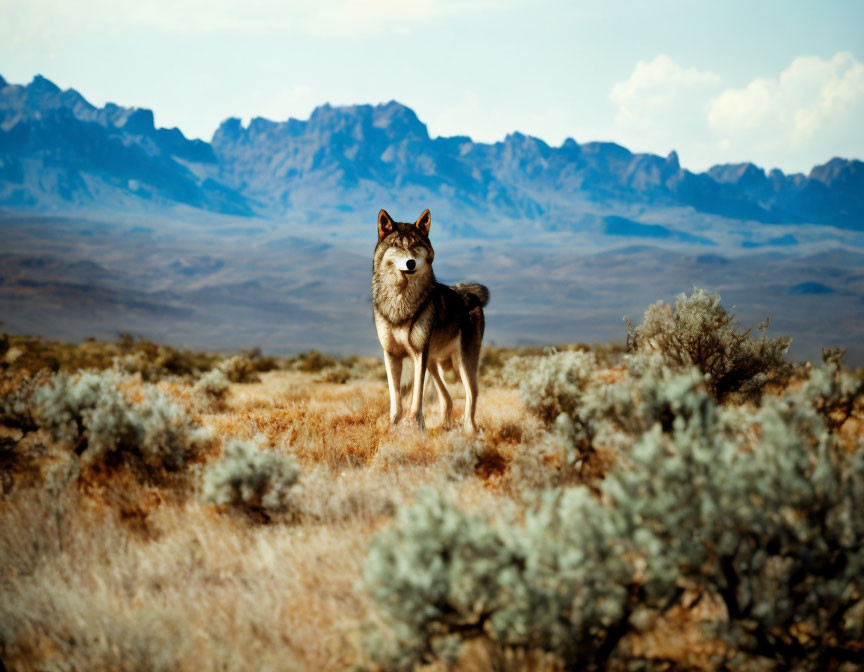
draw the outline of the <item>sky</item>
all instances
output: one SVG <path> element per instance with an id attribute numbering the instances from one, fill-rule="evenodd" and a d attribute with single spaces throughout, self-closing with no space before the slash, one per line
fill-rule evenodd
<path id="1" fill-rule="evenodd" d="M 413 108 L 432 136 L 467 135 L 478 141 L 495 142 L 516 130 L 558 145 L 568 136 L 578 141 L 614 141 L 631 149 L 665 155 L 675 149 L 683 166 L 698 171 L 717 163 L 752 161 L 763 167 L 802 173 L 834 156 L 864 159 L 864 3 L 859 0 L 792 1 L 624 0 L 364 0 L 150 0 L 144 3 L 103 0 L 0 0 L 0 74 L 10 83 L 28 83 L 38 72 L 64 88 L 74 88 L 92 102 L 153 108 L 158 126 L 178 127 L 188 136 L 209 140 L 221 121 L 229 117 L 307 118 L 316 105 L 398 101 Z"/>

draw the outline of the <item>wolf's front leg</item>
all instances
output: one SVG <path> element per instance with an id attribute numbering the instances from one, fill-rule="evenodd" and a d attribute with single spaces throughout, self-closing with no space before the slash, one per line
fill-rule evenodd
<path id="1" fill-rule="evenodd" d="M 385 351 L 384 356 L 385 366 L 387 375 L 390 400 L 390 424 L 397 424 L 402 415 L 401 399 L 401 392 L 400 387 L 403 362 L 402 358 L 393 355 Z"/>
<path id="2" fill-rule="evenodd" d="M 425 379 L 425 375 L 428 362 L 428 346 L 422 352 L 414 356 L 413 360 L 414 368 L 412 400 L 409 418 L 420 430 L 425 430 L 425 425 L 422 408 Z"/>

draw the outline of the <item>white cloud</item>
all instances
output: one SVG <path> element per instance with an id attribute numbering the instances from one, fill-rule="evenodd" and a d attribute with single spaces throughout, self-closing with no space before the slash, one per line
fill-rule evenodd
<path id="1" fill-rule="evenodd" d="M 846 51 L 826 60 L 809 55 L 797 58 L 776 79 L 756 78 L 744 88 L 726 90 L 711 101 L 707 119 L 709 127 L 728 151 L 740 154 L 748 150 L 761 154 L 777 157 L 776 163 L 797 165 L 798 170 L 808 168 L 807 163 L 824 161 L 834 155 L 861 156 L 864 150 L 864 65 Z"/>
<path id="2" fill-rule="evenodd" d="M 779 166 L 788 171 L 806 171 L 834 156 L 862 157 L 864 149 L 864 65 L 846 51 L 828 59 L 808 55 L 797 58 L 775 78 L 757 77 L 742 88 L 724 87 L 722 78 L 718 74 L 683 67 L 662 53 L 651 62 L 640 61 L 628 79 L 613 86 L 610 95 L 617 112 L 610 136 L 633 149 L 663 153 L 677 148 L 684 164 L 691 169 L 703 169 L 717 162 L 752 161 L 767 168 Z"/>
<path id="3" fill-rule="evenodd" d="M 661 54 L 650 61 L 639 61 L 628 79 L 613 85 L 609 96 L 616 109 L 615 120 L 607 137 L 635 151 L 647 151 L 663 155 L 674 149 L 678 150 L 686 166 L 693 163 L 694 148 L 705 138 L 705 118 L 708 98 L 720 90 L 722 80 L 718 74 L 693 67 L 684 68 L 667 55 Z"/>
<path id="4" fill-rule="evenodd" d="M 466 129 L 472 127 L 477 128 L 477 121 L 488 117 L 488 111 L 481 101 L 479 96 L 473 92 L 464 92 L 459 96 L 452 96 L 435 115 L 430 118 L 427 125 L 431 136 L 441 136 L 468 135 Z M 489 137 L 483 137 L 473 138 L 474 140 L 487 141 L 495 137 L 500 129 L 494 129 L 487 133 Z"/>
<path id="5" fill-rule="evenodd" d="M 623 124 L 630 124 L 647 129 L 660 125 L 664 116 L 677 109 L 691 97 L 712 89 L 721 82 L 719 75 L 694 68 L 683 68 L 665 54 L 660 54 L 651 62 L 639 61 L 628 80 L 614 84 L 609 97 L 618 107 L 616 122 Z"/>

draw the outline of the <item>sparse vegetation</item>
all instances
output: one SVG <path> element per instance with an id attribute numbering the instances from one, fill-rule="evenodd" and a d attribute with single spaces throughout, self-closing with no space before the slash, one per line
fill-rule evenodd
<path id="1" fill-rule="evenodd" d="M 56 375 L 51 382 L 35 390 L 30 400 L 39 425 L 49 430 L 55 439 L 69 444 L 87 465 L 114 466 L 122 462 L 139 463 L 141 472 L 148 475 L 156 473 L 160 470 L 177 471 L 197 456 L 209 440 L 209 433 L 190 418 L 186 410 L 153 385 L 147 382 L 132 389 L 130 379 L 112 371 L 98 373 L 86 372 L 73 377 L 63 373 Z"/>
<path id="2" fill-rule="evenodd" d="M 755 414 L 742 416 L 741 408 L 719 409 L 696 374 L 668 375 L 654 383 L 670 389 L 655 396 L 675 402 L 662 405 L 671 415 L 666 431 L 659 416 L 599 485 L 599 498 L 583 486 L 548 492 L 539 505 L 527 511 L 523 527 L 498 513 L 499 532 L 486 517 L 468 513 L 432 494 L 400 514 L 394 527 L 373 539 L 364 583 L 383 612 L 385 628 L 369 649 L 387 666 L 410 667 L 447 655 L 458 658 L 461 645 L 473 639 L 484 639 L 499 659 L 511 658 L 516 650 L 552 655 L 564 669 L 605 667 L 617 653 L 621 639 L 634 631 L 646 612 L 666 613 L 688 593 L 725 605 L 727 621 L 715 624 L 730 649 L 770 658 L 787 668 L 820 670 L 856 658 L 861 649 L 861 616 L 864 602 L 864 518 L 859 501 L 864 492 L 864 459 L 841 452 L 816 410 L 823 400 L 814 385 L 766 399 Z"/>
<path id="3" fill-rule="evenodd" d="M 231 381 L 222 370 L 217 368 L 210 371 L 202 375 L 193 387 L 193 391 L 208 405 L 217 410 L 223 408 L 226 397 L 230 388 Z"/>
<path id="4" fill-rule="evenodd" d="M 236 355 L 225 359 L 218 364 L 216 369 L 224 375 L 231 382 L 238 383 L 259 382 L 258 372 L 252 360 L 246 356 L 240 355 Z"/>
<path id="5" fill-rule="evenodd" d="M 648 308 L 641 324 L 634 328 L 628 320 L 628 346 L 632 352 L 659 353 L 666 365 L 676 368 L 695 366 L 706 376 L 706 387 L 714 398 L 722 402 L 734 393 L 746 398 L 757 398 L 767 383 L 780 379 L 789 367 L 783 358 L 792 340 L 788 338 L 769 339 L 765 334 L 769 320 L 758 325 L 759 338 L 751 338 L 751 330 L 741 330 L 733 313 L 721 305 L 719 294 L 695 288 L 691 295 L 679 294 L 674 307 L 659 301 Z"/>
<path id="6" fill-rule="evenodd" d="M 13 336 L 0 343 L 0 485 L 0 657 L 7 669 L 257 669 L 589 670 L 855 670 L 864 652 L 864 378 L 831 349 L 822 364 L 791 367 L 782 358 L 786 340 L 745 336 L 713 296 L 698 292 L 672 307 L 650 308 L 629 354 L 616 347 L 492 348 L 485 352 L 477 437 L 438 428 L 434 400 L 427 405 L 427 434 L 387 425 L 387 392 L 376 361 L 311 354 L 274 362 L 251 350 L 233 358 L 185 353 L 178 364 L 137 355 L 140 341 L 69 346 Z M 706 360 L 690 347 L 700 338 L 716 353 Z M 464 401 L 454 385 L 455 413 Z"/>
<path id="7" fill-rule="evenodd" d="M 226 443 L 219 458 L 210 463 L 204 471 L 201 492 L 203 501 L 233 509 L 268 522 L 273 515 L 285 512 L 289 505 L 289 489 L 297 482 L 300 471 L 295 459 L 290 455 L 278 450 L 265 450 L 261 445 L 263 440 L 245 440 L 232 439 Z"/>
<path id="8" fill-rule="evenodd" d="M 170 376 L 191 376 L 199 372 L 208 370 L 220 359 L 218 354 L 187 351 L 138 339 L 128 334 L 121 334 L 116 342 L 104 342 L 90 339 L 78 344 L 56 342 L 29 336 L 6 335 L 7 349 L 0 364 L 0 368 L 11 372 L 26 371 L 32 373 L 42 370 L 74 373 L 80 370 L 97 370 L 116 369 L 123 373 L 140 374 L 143 379 L 149 381 Z"/>

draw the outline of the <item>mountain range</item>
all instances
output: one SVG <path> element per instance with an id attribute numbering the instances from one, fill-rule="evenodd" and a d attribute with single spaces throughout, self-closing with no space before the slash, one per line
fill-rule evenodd
<path id="1" fill-rule="evenodd" d="M 566 141 L 557 147 L 518 132 L 490 145 L 463 137 L 432 137 L 413 111 L 400 103 L 316 108 L 307 120 L 226 119 L 209 142 L 187 139 L 179 129 L 156 128 L 152 111 L 109 104 L 101 108 L 39 76 L 26 86 L 0 82 L 0 329 L 63 339 L 112 338 L 122 331 L 181 346 L 232 350 L 257 345 L 272 353 L 289 354 L 314 347 L 331 352 L 374 354 L 379 351 L 371 318 L 369 278 L 377 210 L 383 207 L 401 221 L 412 221 L 426 208 L 432 209 L 436 275 L 441 281 L 480 280 L 492 290 L 487 313 L 487 339 L 502 345 L 624 340 L 623 314 L 636 318 L 651 303 L 697 286 L 718 291 L 748 327 L 771 316 L 772 331 L 794 337 L 790 357 L 818 358 L 823 345 L 844 346 L 851 361 L 864 362 L 864 163 L 837 157 L 803 175 L 764 170 L 750 163 L 715 166 L 701 174 L 682 169 L 675 151 L 666 156 L 634 153 L 615 143 Z"/>
<path id="2" fill-rule="evenodd" d="M 700 174 L 683 169 L 674 150 L 667 157 L 633 152 L 612 142 L 578 143 L 570 138 L 556 148 L 535 137 L 514 133 L 491 145 L 460 136 L 432 138 L 412 109 L 393 101 L 380 105 L 319 106 L 307 120 L 272 121 L 257 117 L 245 126 L 235 117 L 222 122 L 210 142 L 187 139 L 179 129 L 156 128 L 152 111 L 109 104 L 96 108 L 72 88 L 64 91 L 40 75 L 27 85 L 9 84 L 0 76 L 0 207 L 44 211 L 97 210 L 146 211 L 180 205 L 227 215 L 279 218 L 289 213 L 368 212 L 392 201 L 433 208 L 446 215 L 451 234 L 492 235 L 475 217 L 493 215 L 515 221 L 532 220 L 556 228 L 578 228 L 587 211 L 620 218 L 653 208 L 667 208 L 760 223 L 808 223 L 864 231 L 864 162 L 836 157 L 803 175 L 764 170 L 750 163 L 717 165 Z"/>

